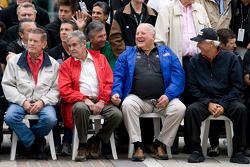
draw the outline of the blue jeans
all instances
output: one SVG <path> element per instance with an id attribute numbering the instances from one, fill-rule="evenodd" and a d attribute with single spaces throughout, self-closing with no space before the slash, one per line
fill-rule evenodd
<path id="1" fill-rule="evenodd" d="M 27 127 L 25 123 L 23 123 L 23 119 L 24 117 L 27 113 L 24 109 L 24 108 L 16 104 L 12 103 L 11 103 L 7 111 L 4 119 L 6 123 L 16 134 L 18 138 L 23 144 L 26 147 L 30 147 L 33 143 L 35 139 L 35 137 L 43 137 L 47 135 L 50 131 L 56 124 L 57 121 L 56 114 L 55 110 L 53 106 L 46 106 L 41 109 L 37 114 L 39 116 L 39 120 L 29 128 Z"/>

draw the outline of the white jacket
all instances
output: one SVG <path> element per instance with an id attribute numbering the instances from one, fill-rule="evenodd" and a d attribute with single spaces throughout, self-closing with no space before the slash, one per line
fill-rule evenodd
<path id="1" fill-rule="evenodd" d="M 182 40 L 181 19 L 182 15 L 178 0 L 173 1 L 175 2 L 169 4 L 162 9 L 159 12 L 155 26 L 156 34 L 156 42 L 163 42 L 173 50 L 178 57 L 181 63 L 182 61 Z M 192 13 L 194 21 L 196 32 L 197 35 L 200 31 L 200 30 L 204 28 L 211 27 L 206 11 L 202 5 L 198 3 L 194 3 L 193 5 L 192 3 Z"/>
<path id="2" fill-rule="evenodd" d="M 27 59 L 27 53 L 26 51 L 22 53 L 14 56 L 9 59 L 3 75 L 2 84 L 3 90 L 6 98 L 9 102 L 16 103 L 22 106 L 24 101 L 27 100 L 31 101 L 36 101 L 40 99 L 44 102 L 45 105 L 55 105 L 58 101 L 59 97 L 58 82 L 58 75 L 59 65 L 56 60 L 50 57 L 44 52 L 44 61 L 40 69 L 37 80 L 37 84 L 36 86 L 28 64 Z"/>

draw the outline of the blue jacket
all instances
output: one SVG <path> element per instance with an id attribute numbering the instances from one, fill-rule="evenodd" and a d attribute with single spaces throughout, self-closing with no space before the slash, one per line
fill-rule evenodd
<path id="1" fill-rule="evenodd" d="M 173 98 L 179 97 L 178 96 L 183 92 L 185 85 L 185 73 L 177 57 L 173 52 L 171 49 L 164 45 L 162 45 L 157 47 L 159 55 L 160 61 L 161 70 L 163 74 L 163 77 L 165 89 L 165 94 L 168 98 L 170 102 Z M 114 82 L 112 90 L 112 95 L 116 94 L 117 92 L 122 100 L 130 93 L 133 82 L 133 79 L 136 61 L 136 47 L 133 47 L 127 46 L 126 50 L 119 56 L 114 69 Z"/>

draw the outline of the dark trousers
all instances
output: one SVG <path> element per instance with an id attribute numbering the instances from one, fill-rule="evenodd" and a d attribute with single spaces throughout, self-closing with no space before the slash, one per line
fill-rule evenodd
<path id="1" fill-rule="evenodd" d="M 122 114 L 120 110 L 116 107 L 115 106 L 110 104 L 110 105 L 105 106 L 101 112 L 100 115 L 104 116 L 104 124 L 103 124 L 101 129 L 100 130 L 97 134 L 104 143 L 108 143 L 111 135 L 114 130 L 114 129 L 118 127 L 122 120 Z M 78 102 L 73 105 L 73 116 L 76 127 L 78 134 L 79 139 L 79 143 L 87 143 L 87 138 L 89 126 L 89 118 L 91 114 L 91 112 L 88 106 L 83 102 Z"/>
<path id="2" fill-rule="evenodd" d="M 228 117 L 232 120 L 233 124 L 234 135 L 233 140 L 233 154 L 240 151 L 240 149 L 244 146 L 246 146 L 246 136 L 247 120 L 247 116 L 248 112 L 247 109 L 242 103 L 238 102 L 233 102 L 229 104 L 228 108 L 224 110 L 224 115 Z M 201 122 L 205 120 L 210 114 L 207 105 L 205 105 L 199 102 L 194 102 L 196 103 L 193 103 L 187 108 L 185 118 L 186 116 L 186 123 L 185 125 L 187 129 L 190 139 L 192 151 L 201 151 L 200 141 L 201 142 L 200 136 L 200 132 Z"/>
<path id="3" fill-rule="evenodd" d="M 226 121 L 218 120 L 220 121 L 211 121 L 210 125 L 209 134 L 209 138 L 210 144 L 211 146 L 215 146 L 219 145 L 219 137 L 220 133 L 223 128 L 225 124 L 224 122 Z"/>

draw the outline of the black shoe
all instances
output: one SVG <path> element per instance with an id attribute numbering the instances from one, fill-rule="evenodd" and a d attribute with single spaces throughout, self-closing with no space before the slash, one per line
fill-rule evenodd
<path id="1" fill-rule="evenodd" d="M 100 150 L 100 142 L 101 142 L 99 137 L 97 136 L 92 136 L 89 140 L 88 138 L 87 145 L 87 150 L 89 154 L 90 157 L 89 158 L 97 159 L 99 158 L 101 153 Z"/>
<path id="2" fill-rule="evenodd" d="M 216 146 L 211 146 L 211 147 L 208 152 L 208 156 L 212 157 L 216 157 L 219 156 L 219 146 L 218 145 Z"/>
<path id="3" fill-rule="evenodd" d="M 35 158 L 38 160 L 48 160 L 47 156 L 45 152 L 45 151 L 44 147 L 45 149 L 46 140 L 42 137 L 43 138 L 37 137 L 39 138 L 36 138 L 33 144 L 33 149 L 35 154 Z"/>
<path id="4" fill-rule="evenodd" d="M 189 156 L 188 161 L 190 163 L 199 163 L 204 161 L 205 159 L 203 155 L 203 154 L 198 151 L 193 151 L 191 155 Z"/>
<path id="5" fill-rule="evenodd" d="M 67 142 L 63 143 L 61 153 L 63 155 L 71 155 L 72 154 L 72 150 L 71 145 L 70 143 L 65 143 Z"/>
<path id="6" fill-rule="evenodd" d="M 247 148 L 245 151 L 245 156 L 246 156 L 250 157 L 250 148 Z"/>
<path id="7" fill-rule="evenodd" d="M 230 162 L 234 163 L 243 164 L 249 164 L 249 160 L 248 160 L 243 152 L 239 152 L 235 154 L 230 158 Z"/>
<path id="8" fill-rule="evenodd" d="M 57 144 L 56 146 L 55 144 L 55 149 L 56 155 L 61 155 L 62 153 L 62 145 L 61 144 Z"/>

